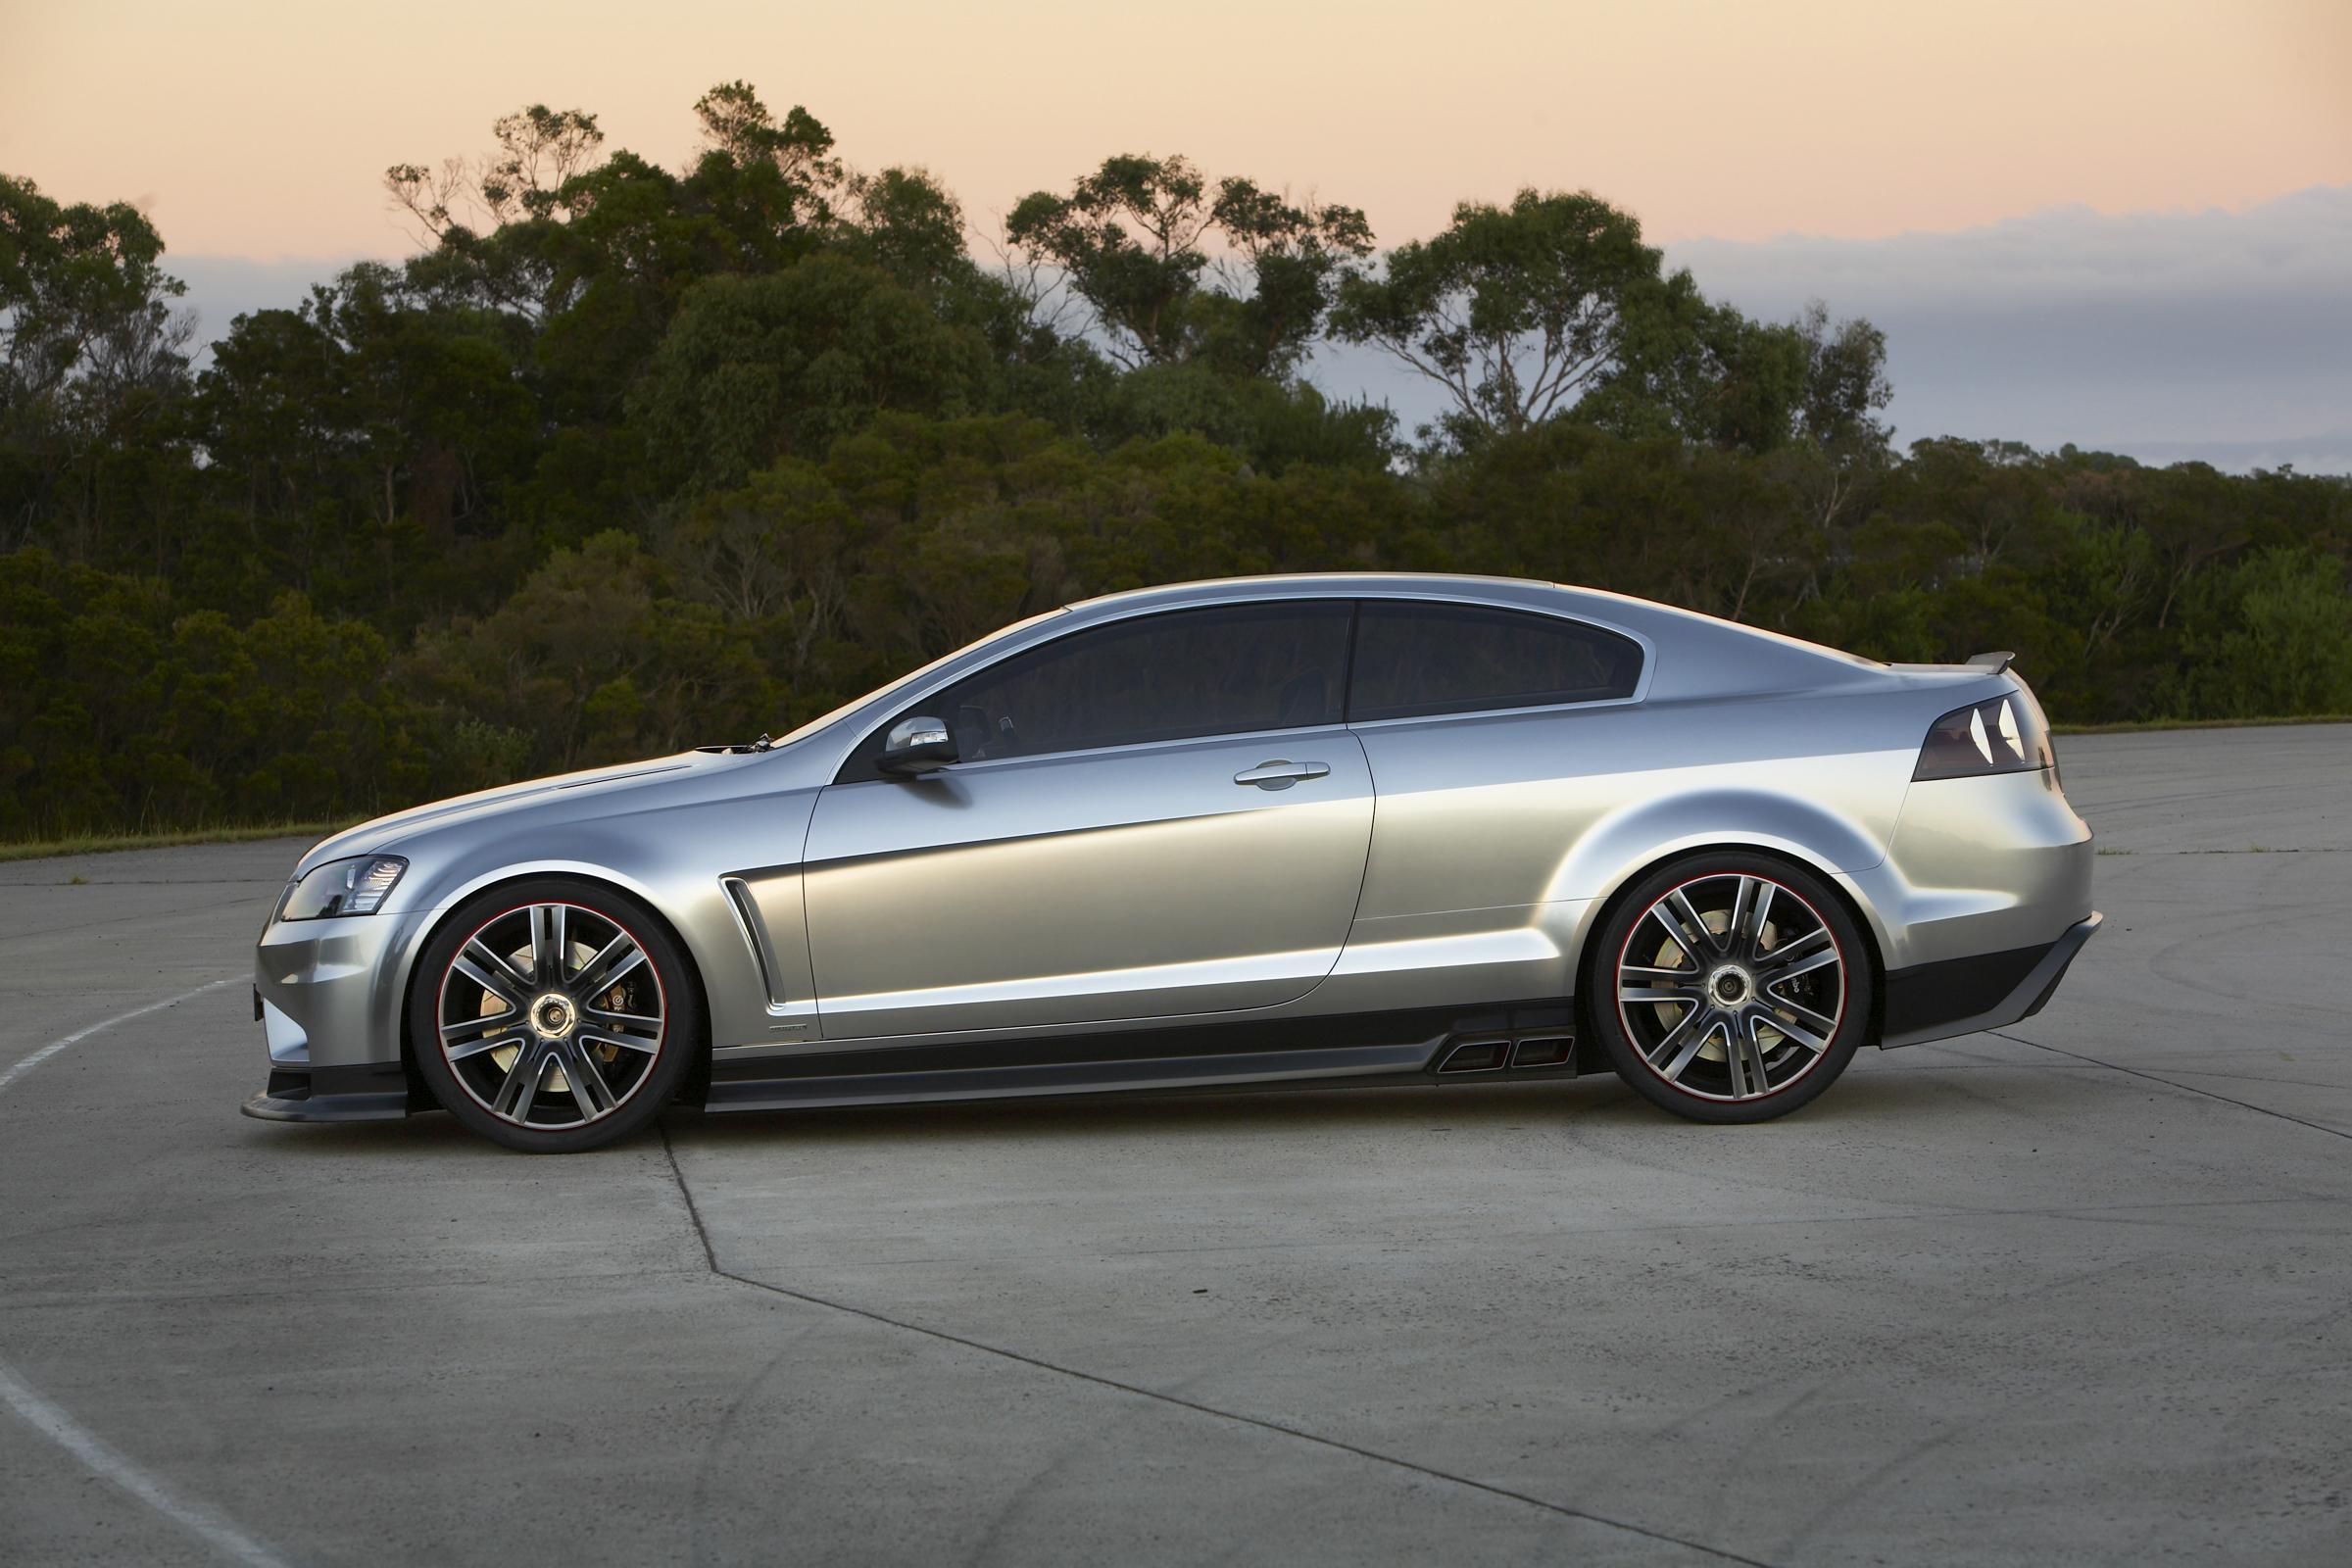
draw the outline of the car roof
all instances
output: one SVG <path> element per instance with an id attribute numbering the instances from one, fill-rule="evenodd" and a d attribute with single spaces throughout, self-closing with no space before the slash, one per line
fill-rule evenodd
<path id="1" fill-rule="evenodd" d="M 1065 608 L 1077 612 L 1109 608 L 1155 608 L 1192 603 L 1309 597 L 1417 597 L 1478 600 L 1496 603 L 1554 602 L 1561 596 L 1618 600 L 1618 596 L 1531 579 L 1466 574 L 1338 571 L 1330 572 L 1250 575 L 1166 584 L 1096 596 L 1073 602 Z"/>

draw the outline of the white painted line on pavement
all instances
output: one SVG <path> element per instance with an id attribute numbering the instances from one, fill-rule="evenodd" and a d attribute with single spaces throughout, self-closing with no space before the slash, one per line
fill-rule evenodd
<path id="1" fill-rule="evenodd" d="M 76 1421 L 68 1412 L 25 1383 L 7 1363 L 0 1363 L 0 1401 L 26 1424 L 78 1458 L 87 1467 L 216 1548 L 221 1555 L 254 1568 L 286 1568 L 285 1561 L 208 1505 L 179 1496 Z M 38 1049 L 0 1072 L 0 1093 L 47 1059 L 99 1033 L 242 980 L 232 975 L 87 1026 Z"/>
<path id="2" fill-rule="evenodd" d="M 92 1024 L 38 1049 L 0 1073 L 0 1093 L 4 1091 L 19 1078 L 46 1060 L 85 1039 L 119 1025 L 176 1004 L 244 978 L 240 975 L 225 977 Z"/>
<path id="3" fill-rule="evenodd" d="M 283 1560 L 208 1506 L 179 1497 L 72 1417 L 59 1406 L 23 1382 L 4 1364 L 0 1364 L 0 1399 L 19 1417 L 69 1451 L 94 1471 L 217 1548 L 222 1555 L 255 1568 L 285 1568 Z"/>

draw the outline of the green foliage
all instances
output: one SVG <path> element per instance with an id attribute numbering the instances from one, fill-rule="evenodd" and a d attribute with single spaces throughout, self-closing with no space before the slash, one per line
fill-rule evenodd
<path id="1" fill-rule="evenodd" d="M 60 206 L 29 180 L 0 173 L 0 549 L 13 549 L 37 537 L 57 536 L 83 550 L 120 549 L 130 543 L 112 532 L 115 514 L 125 506 L 168 509 L 171 497 L 154 493 L 155 469 L 168 469 L 172 415 L 184 389 L 189 323 L 172 308 L 184 286 L 161 270 L 163 240 L 145 217 L 128 204 Z"/>
<path id="2" fill-rule="evenodd" d="M 827 253 L 772 274 L 711 276 L 690 291 L 651 360 L 631 405 L 658 453 L 675 454 L 679 477 L 697 488 L 737 484 L 754 468 L 784 454 L 817 454 L 884 410 L 955 415 L 970 408 L 984 379 L 985 344 L 976 333 L 942 321 L 918 297 L 878 268 Z"/>
<path id="3" fill-rule="evenodd" d="M 1200 362 L 1241 376 L 1281 376 L 1293 369 L 1311 342 L 1343 277 L 1371 251 L 1371 229 L 1359 209 L 1288 200 L 1239 175 L 1225 178 L 1211 191 L 1204 175 L 1185 157 L 1115 156 L 1076 182 L 1067 196 L 1036 191 L 1015 205 L 1004 225 L 1010 243 L 1064 270 L 1069 282 L 1130 365 Z M 1213 269 L 1205 247 L 1217 241 L 1229 248 L 1228 277 L 1247 272 L 1250 287 L 1208 288 L 1202 280 Z"/>
<path id="4" fill-rule="evenodd" d="M 845 247 L 902 283 L 919 291 L 952 287 L 963 281 L 969 268 L 963 243 L 964 216 L 955 197 L 922 171 L 893 168 L 871 176 L 856 176 L 849 182 L 855 212 L 844 236 Z"/>
<path id="5" fill-rule="evenodd" d="M 779 694 L 753 652 L 748 631 L 710 607 L 669 597 L 659 564 L 643 553 L 635 537 L 615 530 L 595 535 L 576 550 L 559 548 L 497 612 L 479 620 L 465 618 L 421 636 L 394 673 L 396 686 L 490 725 L 474 739 L 496 746 L 506 731 L 531 737 L 526 769 L 544 771 L 585 765 L 591 761 L 681 750 L 701 739 L 701 726 L 715 723 L 726 732 L 756 732 L 775 710 Z"/>
<path id="6" fill-rule="evenodd" d="M 1333 404 L 1312 386 L 1226 376 L 1200 365 L 1145 366 L 1122 376 L 1102 396 L 1090 423 L 1094 435 L 1108 445 L 1183 432 L 1200 435 L 1244 454 L 1253 466 L 1275 473 L 1301 463 L 1385 468 L 1398 456 L 1394 415 L 1384 407 L 1358 403 Z"/>
<path id="7" fill-rule="evenodd" d="M 682 172 L 605 146 L 594 115 L 537 105 L 497 122 L 488 154 L 387 174 L 428 248 L 399 269 L 366 263 L 318 285 L 299 308 L 241 317 L 194 373 L 158 233 L 130 207 L 60 206 L 25 180 L 0 177 L 0 839 L 355 816 L 529 775 L 781 730 L 1012 619 L 1092 594 L 1218 574 L 1343 568 L 1496 572 L 1591 583 L 1790 631 L 1885 659 L 1933 662 L 2011 647 L 2054 716 L 2078 723 L 2352 710 L 2352 484 L 1946 438 L 1888 449 L 1884 337 L 1816 304 L 1790 322 L 1755 322 L 1663 269 L 1632 217 L 1586 193 L 1462 206 L 1444 234 L 1396 249 L 1373 274 L 1363 215 L 1201 175 L 1187 160 L 1124 157 L 1014 207 L 1007 236 L 1032 267 L 982 268 L 965 252 L 961 204 L 919 169 L 855 170 L 819 121 L 730 81 L 695 105 L 704 146 Z M 1448 390 L 1449 414 L 1408 451 L 1388 409 L 1329 401 L 1297 372 L 1325 329 L 1388 348 Z M 1093 318 L 1068 331 L 1052 305 L 1059 279 Z"/>
<path id="8" fill-rule="evenodd" d="M 1617 362 L 1644 292 L 1663 288 L 1659 252 L 1642 243 L 1639 220 L 1588 192 L 1546 194 L 1523 188 L 1507 209 L 1471 201 L 1458 205 L 1448 229 L 1429 240 L 1409 242 L 1390 251 L 1382 275 L 1348 275 L 1340 285 L 1331 326 L 1343 340 L 1378 345 L 1446 390 L 1455 406 L 1444 420 L 1446 432 L 1459 446 L 1525 429 L 1567 408 Z"/>
<path id="9" fill-rule="evenodd" d="M 300 594 L 288 592 L 243 626 L 218 611 L 180 612 L 159 581 L 104 573 L 31 549 L 0 558 L 0 679 L 15 696 L 0 710 L 0 836 L 67 835 L 106 828 L 176 826 L 230 820 L 319 818 L 410 800 L 442 776 L 423 712 L 388 681 L 386 641 L 366 622 L 321 617 Z"/>
<path id="10" fill-rule="evenodd" d="M 2271 548 L 2198 581 L 2182 624 L 2181 642 L 2184 660 L 2174 686 L 2173 710 L 2224 717 L 2245 717 L 2283 713 L 2338 712 L 2352 710 L 2352 614 L 2347 613 L 2345 562 L 2308 549 Z"/>

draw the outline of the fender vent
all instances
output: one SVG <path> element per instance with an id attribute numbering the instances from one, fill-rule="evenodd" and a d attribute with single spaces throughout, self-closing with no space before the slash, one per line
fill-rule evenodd
<path id="1" fill-rule="evenodd" d="M 776 963 L 768 946 L 766 928 L 756 906 L 755 898 L 747 882 L 740 876 L 721 877 L 721 885 L 758 971 L 763 988 L 771 1004 L 785 1001 L 778 993 Z"/>

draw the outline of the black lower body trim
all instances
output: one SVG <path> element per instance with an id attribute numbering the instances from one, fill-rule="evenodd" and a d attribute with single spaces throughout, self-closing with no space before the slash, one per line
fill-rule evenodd
<path id="1" fill-rule="evenodd" d="M 272 1066 L 267 1088 L 242 1105 L 243 1114 L 265 1120 L 298 1122 L 339 1122 L 397 1119 L 431 1105 L 416 1103 L 404 1063 L 397 1061 L 343 1066 L 302 1067 Z"/>
<path id="2" fill-rule="evenodd" d="M 1005 1038 L 729 1058 L 715 1061 L 705 1108 L 719 1111 L 1134 1092 L 1348 1087 L 1445 1082 L 1463 1075 L 1440 1071 L 1464 1041 L 1494 1042 L 1496 1068 L 1474 1075 L 1480 1080 L 1574 1076 L 1578 1071 L 1567 1005 L 1502 1005 L 1471 1013 L 1448 1009 Z"/>
<path id="3" fill-rule="evenodd" d="M 2038 1012 L 2050 999 L 2077 954 L 2104 922 L 2096 911 L 2049 944 L 1913 966 L 1886 973 L 1883 1046 L 1893 1048 L 2000 1027 Z"/>
<path id="4" fill-rule="evenodd" d="M 1408 1078 L 1419 1083 L 1438 1042 L 1349 1049 L 1202 1055 L 1103 1061 L 958 1068 L 823 1077 L 804 1075 L 770 1080 L 714 1083 L 705 1105 L 710 1111 L 788 1108 L 1202 1088 L 1321 1086 L 1369 1079 Z"/>

